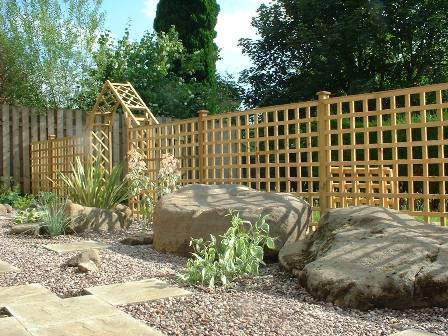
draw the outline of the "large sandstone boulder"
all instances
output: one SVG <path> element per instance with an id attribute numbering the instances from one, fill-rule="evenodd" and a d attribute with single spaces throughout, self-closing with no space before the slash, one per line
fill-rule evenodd
<path id="1" fill-rule="evenodd" d="M 365 206 L 329 210 L 322 218 L 318 228 L 309 238 L 286 246 L 279 252 L 279 258 L 282 265 L 296 275 L 303 286 L 314 296 L 345 307 L 352 307 L 364 310 L 376 307 L 387 307 L 399 309 L 438 306 L 448 306 L 448 228 L 422 223 L 407 215 L 394 210 Z"/>
<path id="2" fill-rule="evenodd" d="M 87 207 L 68 201 L 66 207 L 66 212 L 70 220 L 67 230 L 68 233 L 80 233 L 88 231 L 107 231 L 111 232 L 123 229 L 127 229 L 132 223 L 132 213 L 130 209 L 123 205 L 119 205 L 114 209 L 110 210 L 90 207 Z"/>
<path id="3" fill-rule="evenodd" d="M 241 217 L 254 223 L 258 220 L 260 216 L 268 215 L 268 222 L 270 226 L 270 236 L 277 237 L 275 250 L 269 257 L 277 254 L 279 250 L 286 242 L 290 243 L 304 237 L 309 225 L 311 210 L 310 205 L 301 199 L 288 194 L 261 192 L 239 185 L 196 185 L 183 186 L 179 191 L 162 197 L 155 208 L 153 228 L 154 234 L 154 248 L 159 251 L 175 253 L 188 256 L 190 251 L 189 243 L 192 237 L 210 239 L 210 233 L 217 237 L 226 232 L 230 225 L 229 209 L 239 212 Z"/>

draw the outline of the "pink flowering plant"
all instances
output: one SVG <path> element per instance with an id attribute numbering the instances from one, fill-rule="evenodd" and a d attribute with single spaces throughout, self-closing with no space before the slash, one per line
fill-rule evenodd
<path id="1" fill-rule="evenodd" d="M 178 187 L 181 176 L 180 171 L 180 161 L 170 154 L 163 154 L 160 163 L 160 168 L 157 175 L 156 181 L 151 180 L 148 173 L 148 169 L 141 153 L 134 149 L 129 152 L 129 159 L 128 163 L 129 171 L 127 176 L 130 182 L 130 186 L 131 194 L 139 199 L 141 211 L 144 218 L 147 222 L 151 222 L 153 217 L 153 210 L 158 199 L 164 195 L 174 192 Z"/>

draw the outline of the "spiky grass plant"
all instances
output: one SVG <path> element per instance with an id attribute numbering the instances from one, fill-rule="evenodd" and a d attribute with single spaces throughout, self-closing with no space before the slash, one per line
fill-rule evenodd
<path id="1" fill-rule="evenodd" d="M 72 167 L 72 174 L 65 174 L 61 173 L 61 178 L 65 184 L 67 191 L 68 198 L 74 202 L 85 206 L 106 209 L 110 209 L 114 207 L 125 200 L 129 198 L 129 191 L 127 179 L 123 179 L 124 161 L 113 168 L 110 174 L 103 168 L 98 159 L 93 163 L 84 164 L 78 157 Z"/>
<path id="2" fill-rule="evenodd" d="M 42 213 L 42 218 L 43 224 L 42 226 L 48 234 L 52 237 L 64 234 L 69 223 L 69 218 L 66 212 L 66 202 L 58 198 L 54 198 L 44 205 Z"/>

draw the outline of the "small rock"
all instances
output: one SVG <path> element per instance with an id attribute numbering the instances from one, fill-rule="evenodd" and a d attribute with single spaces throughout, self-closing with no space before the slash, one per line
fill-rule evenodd
<path id="1" fill-rule="evenodd" d="M 18 235 L 20 234 L 25 235 L 38 236 L 40 231 L 40 224 L 17 224 L 12 226 L 10 233 L 13 234 Z"/>
<path id="2" fill-rule="evenodd" d="M 5 209 L 6 207 L 7 213 L 11 213 L 13 209 L 11 205 L 7 204 L 4 204 Z"/>
<path id="3" fill-rule="evenodd" d="M 70 267 L 86 268 L 87 269 L 91 268 L 90 263 L 94 264 L 96 268 L 97 271 L 100 266 L 101 262 L 101 257 L 97 249 L 91 249 L 82 252 L 73 257 L 68 260 L 68 261 L 64 264 Z"/>
<path id="4" fill-rule="evenodd" d="M 95 263 L 95 262 L 92 261 L 91 260 L 84 262 L 80 262 L 78 265 L 78 269 L 81 273 L 96 272 L 99 270 L 99 269 Z"/>
<path id="5" fill-rule="evenodd" d="M 130 236 L 124 238 L 119 242 L 125 245 L 135 246 L 136 245 L 149 245 L 153 243 L 153 233 L 151 232 L 149 233 L 141 233 Z"/>

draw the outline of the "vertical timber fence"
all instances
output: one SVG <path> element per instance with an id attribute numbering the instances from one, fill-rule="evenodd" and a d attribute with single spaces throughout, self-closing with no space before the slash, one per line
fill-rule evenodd
<path id="1" fill-rule="evenodd" d="M 200 183 L 209 184 L 233 183 L 242 184 L 260 190 L 293 193 L 305 199 L 312 205 L 314 223 L 318 220 L 321 212 L 328 208 L 364 204 L 400 209 L 429 223 L 446 225 L 448 214 L 448 181 L 446 177 L 448 170 L 448 83 L 435 85 L 340 97 L 331 97 L 329 92 L 318 92 L 318 100 L 208 116 L 207 111 L 199 111 L 197 118 L 143 126 L 128 129 L 128 150 L 135 149 L 145 157 L 151 179 L 156 179 L 161 156 L 167 152 L 181 160 L 182 184 Z M 138 204 L 131 201 L 131 206 L 138 212 Z M 37 158 L 32 158 L 32 166 L 37 162 Z"/>

